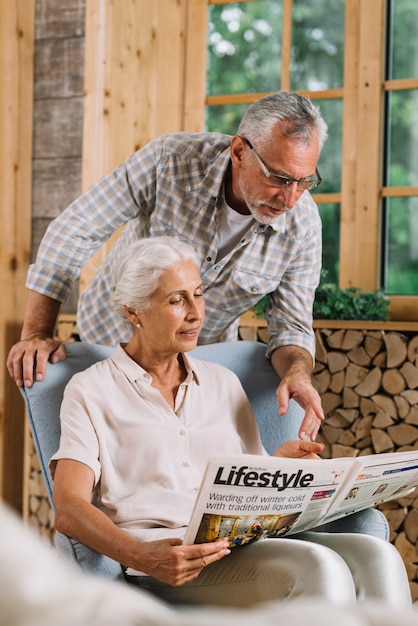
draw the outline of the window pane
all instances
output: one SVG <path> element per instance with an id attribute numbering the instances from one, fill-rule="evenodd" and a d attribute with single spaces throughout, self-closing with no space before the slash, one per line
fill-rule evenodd
<path id="1" fill-rule="evenodd" d="M 418 76 L 418 5 L 417 0 L 392 0 L 389 4 L 391 30 L 389 48 L 389 56 L 388 79 L 394 79 L 413 78 Z"/>
<path id="2" fill-rule="evenodd" d="M 205 127 L 207 131 L 224 133 L 232 135 L 236 134 L 239 123 L 249 105 L 245 104 L 236 104 L 232 105 L 222 105 L 206 107 L 206 122 Z"/>
<path id="3" fill-rule="evenodd" d="M 388 114 L 387 121 L 388 125 L 387 138 L 387 159 L 386 184 L 390 186 L 418 186 L 418 170 L 417 166 L 418 158 L 418 90 L 406 90 L 404 91 L 395 91 L 388 93 Z"/>
<path id="4" fill-rule="evenodd" d="M 418 295 L 418 197 L 394 198 L 386 199 L 387 228 L 386 237 L 387 241 L 386 246 L 387 254 L 386 259 L 384 288 L 388 295 Z"/>
<path id="5" fill-rule="evenodd" d="M 315 0 L 315 2 L 306 2 L 306 0 L 293 0 L 292 17 L 292 47 L 291 70 L 291 88 L 295 90 L 308 90 L 315 91 L 343 86 L 344 21 L 345 7 L 345 0 Z"/>
<path id="6" fill-rule="evenodd" d="M 320 108 L 322 115 L 328 126 L 328 138 L 321 153 L 318 165 L 323 181 L 321 185 L 318 189 L 318 193 L 340 192 L 341 188 L 341 166 L 342 144 L 342 101 L 337 99 L 329 100 L 314 101 L 313 103 Z"/>
<path id="7" fill-rule="evenodd" d="M 339 259 L 340 237 L 340 204 L 321 204 L 318 206 L 323 226 L 323 252 L 322 256 L 323 264 L 323 269 L 326 273 L 325 282 L 330 283 L 338 284 L 339 276 Z"/>
<path id="8" fill-rule="evenodd" d="M 225 5 L 210 5 L 209 12 L 207 89 L 208 95 L 277 91 L 280 87 L 282 22 L 282 0 L 261 0 L 250 2 L 237 2 Z"/>

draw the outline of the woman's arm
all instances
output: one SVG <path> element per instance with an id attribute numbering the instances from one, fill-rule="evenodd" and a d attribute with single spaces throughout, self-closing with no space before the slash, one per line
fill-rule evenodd
<path id="1" fill-rule="evenodd" d="M 61 458 L 57 463 L 54 478 L 54 487 L 53 498 L 56 511 L 55 522 L 56 529 L 61 532 L 126 566 L 145 573 L 161 581 L 174 586 L 180 586 L 196 578 L 204 567 L 230 553 L 228 541 L 223 541 L 187 546 L 183 546 L 181 540 L 176 538 L 149 542 L 140 542 L 118 527 L 101 511 L 90 502 L 94 483 L 94 475 L 92 469 L 80 462 Z"/>

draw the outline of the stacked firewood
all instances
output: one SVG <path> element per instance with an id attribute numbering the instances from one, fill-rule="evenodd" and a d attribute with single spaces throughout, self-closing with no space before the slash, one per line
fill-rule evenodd
<path id="1" fill-rule="evenodd" d="M 24 517 L 28 524 L 36 530 L 44 538 L 53 543 L 55 531 L 54 528 L 54 516 L 49 501 L 38 458 L 33 441 L 32 435 L 26 436 L 26 448 L 25 452 L 27 459 L 28 474 L 25 478 L 25 484 L 26 500 L 24 503 Z"/>
<path id="2" fill-rule="evenodd" d="M 327 453 L 329 457 L 354 456 L 360 453 L 378 453 L 415 447 L 418 437 L 418 336 L 385 331 L 338 330 L 316 329 L 317 353 L 314 380 L 320 394 L 327 419 L 322 429 L 323 440 L 327 445 Z"/>
<path id="3" fill-rule="evenodd" d="M 387 332 L 380 330 L 367 331 L 348 329 L 331 330 L 322 328 L 316 330 L 317 353 L 314 380 L 321 395 L 326 418 L 318 439 L 324 442 L 326 446 L 323 456 L 330 458 L 414 449 L 418 442 L 418 335 L 411 333 Z M 418 601 L 418 490 L 409 496 L 380 506 L 389 521 L 391 532 L 390 540 L 399 549 L 406 566 L 414 601 Z"/>

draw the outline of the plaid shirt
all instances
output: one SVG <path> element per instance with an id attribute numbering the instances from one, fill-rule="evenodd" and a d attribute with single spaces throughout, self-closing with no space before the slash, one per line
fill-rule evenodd
<path id="1" fill-rule="evenodd" d="M 223 193 L 223 183 L 229 162 L 230 136 L 214 133 L 187 133 L 183 132 L 159 137 L 134 154 L 75 201 L 50 224 L 40 246 L 35 263 L 29 269 L 27 287 L 61 302 L 65 300 L 88 258 L 121 226 L 125 227 L 93 279 L 80 298 L 77 323 L 81 338 L 89 342 L 113 345 L 129 339 L 131 332 L 113 313 L 109 304 L 113 270 L 118 252 L 140 237 L 170 235 L 191 243 L 196 249 L 201 260 L 200 270 L 205 294 L 206 316 L 199 340 L 203 344 L 236 339 L 239 316 L 255 304 L 266 294 L 271 294 L 267 314 L 269 339 L 267 355 L 280 346 L 294 345 L 306 348 L 313 356 L 315 344 L 312 326 L 312 304 L 319 278 L 321 262 L 321 224 L 317 207 L 308 191 L 304 192 L 293 209 L 281 217 L 274 226 L 255 223 L 230 253 L 218 261 L 218 230 Z"/>

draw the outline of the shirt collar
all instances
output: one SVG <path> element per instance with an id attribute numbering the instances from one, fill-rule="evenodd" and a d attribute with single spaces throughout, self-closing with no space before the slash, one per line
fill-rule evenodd
<path id="1" fill-rule="evenodd" d="M 120 343 L 110 357 L 118 369 L 119 369 L 123 372 L 130 382 L 135 382 L 139 379 L 143 380 L 145 375 L 149 376 L 148 372 L 132 359 L 126 352 Z M 196 365 L 193 359 L 188 359 L 184 353 L 182 353 L 183 359 L 187 374 L 186 378 L 184 382 L 189 383 L 193 381 L 200 385 L 199 378 L 196 369 Z"/>

